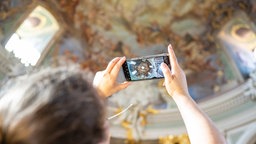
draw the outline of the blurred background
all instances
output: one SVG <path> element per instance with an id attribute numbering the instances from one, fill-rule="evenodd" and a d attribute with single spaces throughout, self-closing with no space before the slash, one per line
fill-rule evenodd
<path id="1" fill-rule="evenodd" d="M 256 144 L 256 93 L 255 89 L 256 83 L 256 49 L 256 0 L 159 0 L 125 0 L 12 0 L 0 0 L 0 87 L 8 84 L 8 80 L 43 67 L 69 66 L 75 64 L 94 73 L 105 68 L 108 62 L 113 58 L 119 56 L 125 56 L 129 58 L 163 53 L 167 52 L 167 45 L 171 43 L 180 63 L 186 74 L 190 93 L 193 98 L 213 120 L 226 138 L 229 144 Z M 123 114 L 110 120 L 111 143 L 158 144 L 185 144 L 189 143 L 183 122 L 174 102 L 168 98 L 165 90 L 162 86 L 163 80 L 138 81 L 127 89 L 114 95 L 108 99 L 108 115 L 112 116 L 121 111 L 131 104 L 134 105 Z"/>

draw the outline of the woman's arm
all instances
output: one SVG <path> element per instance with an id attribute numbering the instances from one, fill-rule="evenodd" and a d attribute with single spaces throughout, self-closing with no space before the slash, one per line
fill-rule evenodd
<path id="1" fill-rule="evenodd" d="M 170 58 L 171 66 L 171 71 L 166 64 L 162 63 L 161 67 L 163 71 L 165 79 L 165 85 L 166 89 L 169 94 L 174 100 L 177 105 L 182 117 L 186 127 L 190 140 L 192 144 L 222 144 L 226 143 L 224 138 L 211 120 L 197 105 L 194 101 L 189 94 L 187 86 L 187 83 L 185 75 L 183 71 L 180 67 L 177 61 L 176 57 L 174 53 L 171 45 L 169 45 L 168 50 Z"/>

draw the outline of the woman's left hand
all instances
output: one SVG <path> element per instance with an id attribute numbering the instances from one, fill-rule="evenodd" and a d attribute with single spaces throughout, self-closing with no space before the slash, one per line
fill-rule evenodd
<path id="1" fill-rule="evenodd" d="M 117 80 L 118 74 L 122 66 L 126 59 L 125 57 L 117 57 L 110 61 L 106 69 L 102 71 L 97 72 L 95 76 L 93 81 L 93 85 L 98 91 L 101 96 L 106 97 L 110 96 L 115 93 L 123 89 L 127 88 L 130 84 L 129 82 L 118 83 Z"/>

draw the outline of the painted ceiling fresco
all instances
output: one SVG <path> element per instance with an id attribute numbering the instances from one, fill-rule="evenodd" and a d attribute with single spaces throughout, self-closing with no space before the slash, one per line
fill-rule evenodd
<path id="1" fill-rule="evenodd" d="M 226 23 L 232 19 L 238 13 L 245 13 L 245 16 L 252 18 L 256 11 L 255 1 L 251 0 L 192 0 L 188 1 L 184 0 L 160 0 L 156 1 L 152 0 L 131 0 L 127 1 L 121 0 L 56 0 L 52 1 L 39 1 L 48 4 L 47 8 L 51 9 L 60 13 L 61 18 L 65 21 L 68 31 L 59 42 L 61 43 L 58 49 L 62 49 L 63 45 L 69 47 L 73 45 L 65 43 L 75 43 L 74 38 L 70 38 L 69 34 L 75 32 L 80 46 L 83 50 L 83 60 L 79 62 L 83 67 L 87 67 L 95 72 L 103 69 L 112 58 L 118 56 L 125 56 L 128 58 L 162 53 L 166 52 L 166 46 L 170 43 L 172 44 L 179 61 L 187 76 L 190 93 L 194 99 L 198 99 L 217 94 L 233 86 L 237 84 L 236 74 L 234 74 L 222 49 L 218 44 L 216 39 L 216 35 Z M 1 11 L 0 18 L 2 24 L 1 32 L 5 34 L 12 28 L 12 22 L 9 17 L 26 6 L 28 7 L 37 1 L 29 1 L 3 0 L 0 7 Z M 159 93 L 158 89 L 162 89 L 161 86 L 162 81 L 151 81 L 141 85 L 152 87 L 156 87 L 156 93 Z M 75 56 L 71 58 L 77 61 L 76 55 L 82 52 L 76 52 L 72 50 Z M 131 94 L 135 96 L 140 94 Z"/>
<path id="2" fill-rule="evenodd" d="M 129 58 L 133 57 L 156 54 L 166 52 L 166 46 L 170 43 L 172 44 L 182 67 L 185 71 L 187 75 L 191 95 L 196 99 L 215 94 L 222 91 L 222 86 L 236 81 L 235 76 L 222 58 L 222 49 L 216 45 L 216 34 L 223 26 L 227 22 L 239 12 L 247 13 L 248 17 L 252 16 L 255 12 L 255 4 L 253 5 L 253 1 L 245 0 L 227 1 L 229 0 L 193 0 L 189 1 L 181 0 L 161 0 L 157 1 L 149 0 L 143 0 L 139 1 L 135 0 L 124 1 L 120 0 L 107 0 L 103 1 L 97 0 L 80 0 L 76 8 L 74 15 L 74 26 L 78 29 L 82 31 L 83 40 L 85 41 L 87 53 L 89 53 L 90 64 L 92 70 L 100 70 L 112 58 L 116 56 L 125 56 Z M 65 3 L 63 0 L 59 1 Z"/>
<path id="3" fill-rule="evenodd" d="M 245 47 L 256 48 L 255 38 L 256 25 L 255 27 L 256 4 L 256 0 L 156 0 L 65 0 L 0 0 L 0 39 L 5 42 L 19 24 L 16 19 L 21 18 L 26 9 L 23 8 L 26 7 L 32 11 L 34 6 L 40 5 L 52 12 L 56 19 L 61 23 L 60 28 L 62 32 L 55 40 L 44 60 L 43 64 L 53 65 L 56 62 L 54 60 L 63 56 L 94 72 L 104 69 L 109 61 L 113 58 L 119 56 L 125 56 L 129 58 L 156 54 L 165 53 L 167 45 L 171 43 L 180 63 L 186 74 L 188 82 L 190 95 L 196 100 L 200 102 L 218 96 L 242 83 L 245 78 L 232 66 L 234 59 L 241 59 L 240 55 L 236 53 L 234 57 L 228 57 L 227 53 L 232 51 L 225 47 L 230 47 L 230 41 L 241 46 L 240 40 Z M 108 99 L 110 116 L 122 111 L 126 107 L 130 105 L 132 109 L 110 121 L 110 127 L 124 128 L 127 132 L 127 137 L 131 139 L 139 139 L 143 138 L 143 133 L 147 127 L 147 115 L 156 115 L 160 112 L 175 110 L 176 106 L 174 102 L 170 101 L 162 84 L 164 80 L 152 80 L 136 82 L 126 89 Z M 235 39 L 230 38 L 230 34 L 235 36 Z M 237 52 L 241 52 L 238 47 Z M 113 136 L 119 135 L 114 133 Z M 134 133 L 138 134 L 138 138 Z"/>

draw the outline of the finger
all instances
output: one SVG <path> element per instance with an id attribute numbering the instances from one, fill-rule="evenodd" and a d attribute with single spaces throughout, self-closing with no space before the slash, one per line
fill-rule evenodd
<path id="1" fill-rule="evenodd" d="M 113 59 L 108 63 L 107 69 L 106 67 L 106 72 L 109 73 L 111 72 L 113 68 L 120 59 L 120 57 L 117 57 Z"/>
<path id="2" fill-rule="evenodd" d="M 131 82 L 124 82 L 120 84 L 119 83 L 118 90 L 120 90 L 124 89 L 131 85 Z"/>
<path id="3" fill-rule="evenodd" d="M 122 57 L 115 65 L 111 71 L 110 74 L 116 79 L 121 68 L 126 59 L 125 57 Z"/>
<path id="4" fill-rule="evenodd" d="M 166 85 L 172 78 L 171 70 L 169 68 L 165 63 L 161 63 L 161 68 L 163 72 L 165 79 L 164 85 L 165 84 Z"/>
<path id="5" fill-rule="evenodd" d="M 176 70 L 176 68 L 178 65 L 177 59 L 174 52 L 171 43 L 168 47 L 168 50 L 170 57 L 171 68 L 174 73 Z"/>

